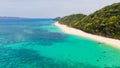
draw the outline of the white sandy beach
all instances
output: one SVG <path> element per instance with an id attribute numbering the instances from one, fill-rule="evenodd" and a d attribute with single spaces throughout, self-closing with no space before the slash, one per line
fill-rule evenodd
<path id="1" fill-rule="evenodd" d="M 58 27 L 62 30 L 67 33 L 72 34 L 79 36 L 85 37 L 99 42 L 102 43 L 111 45 L 111 46 L 116 48 L 120 48 L 120 40 L 108 38 L 100 36 L 87 33 L 77 29 L 68 27 L 65 25 L 60 24 L 57 22 L 53 24 Z"/>

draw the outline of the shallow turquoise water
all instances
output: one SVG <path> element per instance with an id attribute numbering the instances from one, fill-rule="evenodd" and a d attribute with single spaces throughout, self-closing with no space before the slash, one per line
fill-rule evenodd
<path id="1" fill-rule="evenodd" d="M 27 19 L 29 20 L 13 21 L 15 20 L 6 22 L 6 21 L 1 22 L 0 20 L 0 68 L 108 68 L 120 68 L 120 50 L 109 46 L 110 45 L 103 44 L 99 44 L 98 42 L 87 39 L 83 37 L 74 36 L 74 35 L 67 34 L 63 32 L 57 27 L 52 24 L 56 21 L 49 19 Z"/>

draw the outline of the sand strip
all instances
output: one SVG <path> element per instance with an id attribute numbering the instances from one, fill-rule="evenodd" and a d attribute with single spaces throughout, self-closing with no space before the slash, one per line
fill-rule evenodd
<path id="1" fill-rule="evenodd" d="M 97 41 L 101 44 L 104 44 L 102 43 L 107 44 L 108 44 L 112 46 L 112 47 L 119 48 L 120 48 L 120 40 L 108 38 L 101 36 L 90 34 L 85 32 L 78 29 L 73 28 L 69 27 L 68 27 L 65 25 L 59 24 L 61 23 L 56 22 L 56 23 L 53 24 L 58 27 L 63 31 L 67 33 L 79 36 L 83 36 L 83 37 L 91 39 Z"/>

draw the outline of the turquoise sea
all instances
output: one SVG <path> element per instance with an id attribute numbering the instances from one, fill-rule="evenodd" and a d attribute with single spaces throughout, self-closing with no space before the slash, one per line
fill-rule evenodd
<path id="1" fill-rule="evenodd" d="M 109 45 L 104 44 L 100 44 L 100 43 L 83 37 L 79 37 L 74 35 L 67 34 L 62 31 L 57 27 L 52 24 L 56 21 L 55 20 L 49 19 L 9 19 L 11 20 L 4 19 L 0 19 L 0 68 L 120 68 L 120 50 L 109 46 Z"/>

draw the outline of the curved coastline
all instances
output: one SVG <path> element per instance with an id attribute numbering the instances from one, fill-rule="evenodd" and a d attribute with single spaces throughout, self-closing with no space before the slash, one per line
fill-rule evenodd
<path id="1" fill-rule="evenodd" d="M 67 33 L 75 35 L 80 36 L 91 39 L 97 41 L 99 42 L 97 43 L 104 44 L 108 44 L 113 47 L 118 48 L 120 49 L 120 40 L 109 38 L 101 36 L 90 34 L 85 32 L 78 29 L 72 28 L 65 25 L 63 25 L 57 22 L 55 22 L 54 25 L 58 27 L 63 31 Z"/>

